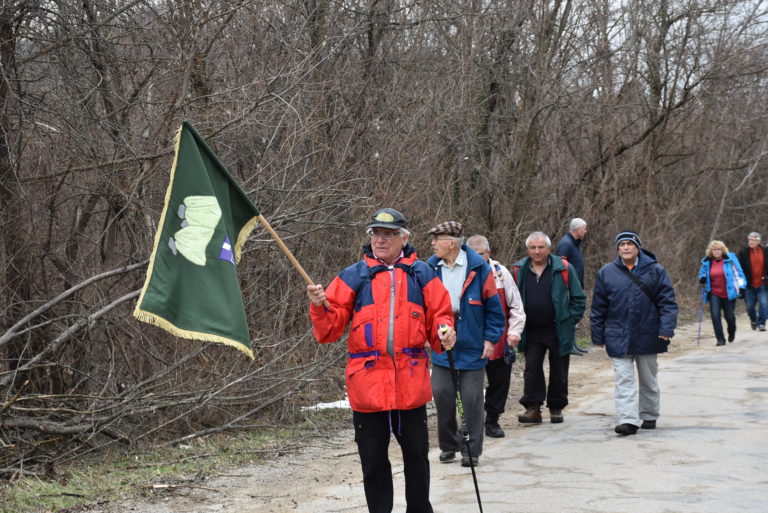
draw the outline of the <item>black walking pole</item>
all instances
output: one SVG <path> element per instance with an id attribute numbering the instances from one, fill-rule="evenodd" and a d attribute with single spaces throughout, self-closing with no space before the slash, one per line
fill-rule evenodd
<path id="1" fill-rule="evenodd" d="M 705 291 L 705 286 L 702 286 L 701 292 L 700 305 L 699 318 L 698 327 L 697 346 L 699 345 L 701 334 L 701 330 L 703 315 L 703 307 L 705 300 L 706 295 L 704 291 Z"/>
<path id="2" fill-rule="evenodd" d="M 474 463 L 469 442 L 470 438 L 469 432 L 467 428 L 459 384 L 458 372 L 455 367 L 451 349 L 446 350 L 446 351 L 456 392 L 457 401 L 456 401 L 461 423 L 462 437 L 465 443 L 469 460 L 480 513 L 483 513 L 483 511 L 478 484 L 475 471 Z"/>

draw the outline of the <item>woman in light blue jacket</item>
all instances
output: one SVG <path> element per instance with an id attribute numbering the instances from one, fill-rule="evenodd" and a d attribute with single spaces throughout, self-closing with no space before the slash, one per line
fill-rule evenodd
<path id="1" fill-rule="evenodd" d="M 729 252 L 723 241 L 713 240 L 709 244 L 706 250 L 706 257 L 703 259 L 699 274 L 699 280 L 704 286 L 704 301 L 709 302 L 712 322 L 718 346 L 722 346 L 726 344 L 721 317 L 721 310 L 726 318 L 728 333 L 728 342 L 732 342 L 735 337 L 736 327 L 735 312 L 735 300 L 739 297 L 740 291 L 746 287 L 746 279 L 736 254 Z"/>

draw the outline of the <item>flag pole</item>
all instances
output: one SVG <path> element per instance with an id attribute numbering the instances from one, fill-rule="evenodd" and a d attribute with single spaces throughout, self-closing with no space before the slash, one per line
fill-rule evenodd
<path id="1" fill-rule="evenodd" d="M 278 245 L 281 250 L 300 274 L 308 285 L 315 285 L 315 283 L 305 271 L 289 249 L 263 216 L 260 213 L 257 218 L 258 220 L 272 237 Z M 323 303 L 326 308 L 331 307 L 326 298 Z"/>

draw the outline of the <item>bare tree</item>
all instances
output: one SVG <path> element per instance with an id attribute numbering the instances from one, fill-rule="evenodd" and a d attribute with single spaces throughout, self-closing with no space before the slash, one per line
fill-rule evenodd
<path id="1" fill-rule="evenodd" d="M 695 268 L 708 238 L 718 237 L 735 247 L 763 222 L 768 186 L 765 161 L 768 136 L 766 7 L 759 0 L 531 1 L 518 2 L 358 0 L 342 3 L 314 0 L 275 3 L 234 0 L 155 1 L 57 0 L 49 2 L 7 1 L 0 8 L 0 164 L 2 328 L 0 332 L 0 441 L 0 473 L 45 472 L 60 462 L 113 444 L 168 443 L 290 416 L 297 406 L 342 392 L 343 343 L 320 348 L 309 332 L 303 283 L 262 231 L 254 232 L 239 270 L 256 359 L 250 363 L 226 348 L 175 339 L 130 317 L 152 246 L 173 152 L 173 136 L 183 118 L 191 120 L 316 280 L 324 282 L 360 256 L 365 218 L 376 206 L 393 205 L 409 215 L 418 251 L 429 252 L 424 230 L 450 217 L 490 236 L 497 256 L 510 264 L 522 251 L 523 236 L 537 228 L 559 236 L 571 216 L 585 217 L 590 223 L 588 274 L 612 256 L 612 235 L 621 228 L 635 228 L 669 268 L 684 304 L 696 301 Z"/>

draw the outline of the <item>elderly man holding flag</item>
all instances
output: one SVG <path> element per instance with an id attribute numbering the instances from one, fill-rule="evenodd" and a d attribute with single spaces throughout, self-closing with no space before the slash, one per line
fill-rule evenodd
<path id="1" fill-rule="evenodd" d="M 414 248 L 408 242 L 410 234 L 405 217 L 395 209 L 385 208 L 375 211 L 367 230 L 371 242 L 363 248 L 365 258 L 343 270 L 325 290 L 321 285 L 307 285 L 310 302 L 310 315 L 316 339 L 322 344 L 337 341 L 350 324 L 346 378 L 349 399 L 353 412 L 355 435 L 362 466 L 364 487 L 369 513 L 390 513 L 393 507 L 393 483 L 388 451 L 390 433 L 394 433 L 403 453 L 407 511 L 414 513 L 429 513 L 433 511 L 429 498 L 428 438 L 426 404 L 432 399 L 427 342 L 435 353 L 454 347 L 455 337 L 451 300 L 446 289 L 429 266 L 418 259 Z"/>

